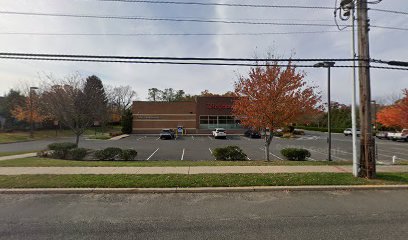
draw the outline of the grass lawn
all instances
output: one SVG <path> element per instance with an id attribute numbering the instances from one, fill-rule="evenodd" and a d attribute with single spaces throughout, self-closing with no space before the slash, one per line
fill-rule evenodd
<path id="1" fill-rule="evenodd" d="M 89 167 L 124 167 L 128 166 L 143 167 L 154 167 L 167 166 L 171 167 L 182 166 L 283 166 L 281 165 L 288 166 L 311 165 L 317 166 L 324 165 L 351 165 L 351 162 L 334 162 L 320 161 L 269 161 L 271 162 L 263 161 L 239 161 L 235 162 L 229 161 L 182 161 L 178 160 L 158 161 L 81 161 L 65 160 L 33 157 L 31 158 L 27 158 L 8 160 L 0 161 L 0 167 L 75 167 L 82 167 L 80 166 Z"/>
<path id="2" fill-rule="evenodd" d="M 49 138 L 55 138 L 56 134 L 55 130 L 36 130 L 34 133 L 34 138 L 30 138 L 29 136 L 29 132 L 20 132 L 4 133 L 0 133 L 0 143 L 4 143 L 19 142 L 24 141 L 37 140 Z M 104 136 L 106 140 L 106 135 L 109 135 L 109 132 L 120 132 L 120 128 L 119 130 L 117 126 L 113 126 L 115 127 L 110 127 L 105 129 L 105 133 L 101 133 L 99 129 L 96 135 L 95 134 L 95 130 L 93 129 L 89 129 L 83 134 L 85 135 L 89 135 L 89 137 L 94 136 Z M 74 137 L 73 131 L 69 130 L 59 130 L 58 133 L 57 137 Z"/>
<path id="3" fill-rule="evenodd" d="M 106 140 L 111 138 L 112 137 L 108 134 L 110 133 L 98 133 L 95 135 L 85 135 L 83 136 L 89 139 L 102 140 Z"/>
<path id="4" fill-rule="evenodd" d="M 291 174 L 283 173 L 281 174 L 220 174 L 186 175 L 28 175 L 6 176 L 0 176 L 0 188 L 83 188 L 87 187 L 112 188 L 144 188 L 167 187 L 227 187 L 250 186 L 290 186 L 313 185 L 373 185 L 396 184 L 408 184 L 408 173 L 386 173 L 378 174 L 378 179 L 374 180 L 355 178 L 350 174 L 346 173 L 303 173 Z"/>

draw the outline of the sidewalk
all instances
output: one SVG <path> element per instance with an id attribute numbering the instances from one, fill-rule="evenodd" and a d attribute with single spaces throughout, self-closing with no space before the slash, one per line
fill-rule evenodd
<path id="1" fill-rule="evenodd" d="M 38 156 L 37 155 L 37 153 L 33 152 L 35 153 L 29 153 L 16 155 L 6 156 L 0 157 L 0 161 L 8 160 L 17 159 L 32 157 Z"/>
<path id="2" fill-rule="evenodd" d="M 352 173 L 352 166 L 198 166 L 196 167 L 0 167 L 0 175 L 14 175 L 37 174 L 63 175 L 78 174 L 137 174 L 141 175 L 158 174 L 183 174 L 187 175 L 202 174 L 248 174 L 287 173 Z M 399 166 L 378 166 L 377 172 L 408 172 L 408 165 L 401 165 Z"/>

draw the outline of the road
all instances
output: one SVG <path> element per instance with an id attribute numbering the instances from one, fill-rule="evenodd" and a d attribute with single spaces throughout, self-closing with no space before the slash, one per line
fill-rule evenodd
<path id="1" fill-rule="evenodd" d="M 0 195 L 0 239 L 155 239 L 393 239 L 391 240 L 404 239 L 408 236 L 408 191 L 335 191 L 331 192 L 280 192 L 234 193 L 164 194 L 76 194 L 66 195 L 62 194 L 50 195 L 45 194 L 31 195 Z"/>
<path id="2" fill-rule="evenodd" d="M 236 145 L 242 148 L 250 160 L 260 160 L 264 159 L 264 139 L 250 139 L 243 136 L 234 136 L 230 135 L 225 139 L 215 139 L 209 136 L 193 136 L 191 135 L 180 137 L 175 140 L 160 140 L 156 135 L 130 135 L 132 136 L 117 141 L 95 140 L 87 140 L 81 139 L 79 146 L 92 149 L 99 149 L 110 147 L 132 148 L 138 151 L 137 160 L 215 160 L 211 153 L 215 148 L 230 145 Z M 270 151 L 272 159 L 285 159 L 280 153 L 280 150 L 287 147 L 307 148 L 311 153 L 311 160 L 323 161 L 327 159 L 327 142 L 325 133 L 306 131 L 306 135 L 293 139 L 274 138 L 271 145 Z M 404 142 L 395 142 L 388 140 L 381 140 L 377 139 L 376 142 L 378 151 L 377 156 L 377 160 L 381 163 L 391 163 L 394 155 L 398 160 L 408 160 L 408 143 Z M 352 139 L 341 134 L 333 134 L 332 141 L 332 159 L 335 161 L 352 161 Z M 8 144 L 0 144 L 0 152 L 17 151 L 37 151 L 45 148 L 49 144 L 56 141 L 74 141 L 73 137 L 63 139 L 54 139 Z"/>

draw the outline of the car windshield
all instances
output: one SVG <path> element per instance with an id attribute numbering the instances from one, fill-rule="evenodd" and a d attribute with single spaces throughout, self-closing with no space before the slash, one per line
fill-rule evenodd
<path id="1" fill-rule="evenodd" d="M 171 132 L 170 129 L 163 129 L 162 132 L 165 133 L 170 133 Z"/>
<path id="2" fill-rule="evenodd" d="M 225 130 L 218 129 L 217 132 L 225 132 Z"/>

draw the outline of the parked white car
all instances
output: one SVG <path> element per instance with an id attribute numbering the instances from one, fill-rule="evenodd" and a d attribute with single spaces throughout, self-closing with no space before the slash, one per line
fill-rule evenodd
<path id="1" fill-rule="evenodd" d="M 392 140 L 395 141 L 401 140 L 404 141 L 408 141 L 408 129 L 403 129 L 401 132 L 397 133 L 396 133 L 392 136 Z"/>
<path id="2" fill-rule="evenodd" d="M 225 129 L 221 128 L 216 128 L 213 132 L 212 130 L 212 134 L 214 138 L 225 138 L 227 137 L 227 133 L 226 133 Z"/>
<path id="3" fill-rule="evenodd" d="M 352 136 L 352 129 L 350 128 L 348 128 L 343 131 L 343 132 L 345 136 Z M 356 129 L 357 136 L 360 136 L 360 129 Z"/>

